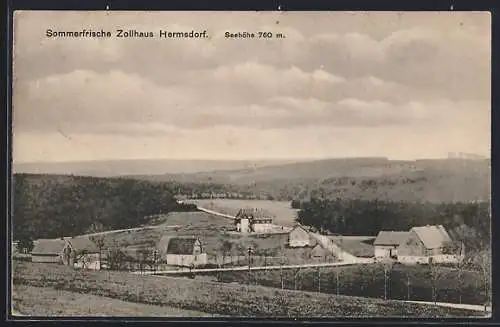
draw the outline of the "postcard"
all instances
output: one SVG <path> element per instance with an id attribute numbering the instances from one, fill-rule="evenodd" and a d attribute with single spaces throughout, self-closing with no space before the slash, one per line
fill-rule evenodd
<path id="1" fill-rule="evenodd" d="M 12 241 L 8 242 L 11 258 L 11 319 L 46 319 L 82 317 L 138 317 L 212 319 L 245 318 L 325 319 L 386 318 L 491 318 L 491 20 L 489 12 L 166 12 L 106 11 L 15 11 L 13 23 L 12 81 Z"/>

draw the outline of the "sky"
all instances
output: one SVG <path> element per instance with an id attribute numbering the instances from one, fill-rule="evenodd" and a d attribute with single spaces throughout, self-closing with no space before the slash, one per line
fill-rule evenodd
<path id="1" fill-rule="evenodd" d="M 16 12 L 14 19 L 13 79 L 13 162 L 20 162 L 159 158 L 166 159 L 300 159 L 385 156 L 394 159 L 438 158 L 453 152 L 473 153 L 488 156 L 490 152 L 491 90 L 490 86 L 491 24 L 489 13 L 428 12 L 398 13 L 337 12 L 333 13 L 151 12 Z M 48 38 L 45 31 L 79 31 L 83 29 L 98 31 L 122 29 L 154 32 L 157 37 L 144 39 Z M 268 31 L 287 35 L 282 39 L 225 39 L 226 32 L 249 32 Z M 162 39 L 157 36 L 160 29 L 171 31 L 208 31 L 208 39 Z"/>

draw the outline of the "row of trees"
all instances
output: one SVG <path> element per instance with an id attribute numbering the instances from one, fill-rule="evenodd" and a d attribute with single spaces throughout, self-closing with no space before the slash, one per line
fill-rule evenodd
<path id="1" fill-rule="evenodd" d="M 84 234 L 94 222 L 101 223 L 103 230 L 135 227 L 148 222 L 148 216 L 177 211 L 193 210 L 192 206 L 178 205 L 166 184 L 126 179 L 114 179 L 68 176 L 35 175 L 15 174 L 13 180 L 13 201 L 12 214 L 13 239 L 25 245 L 30 239 L 43 238 L 54 238 Z"/>
<path id="2" fill-rule="evenodd" d="M 321 231 L 328 231 L 345 235 L 369 235 L 376 236 L 380 230 L 399 230 L 404 231 L 416 226 L 442 224 L 452 232 L 457 231 L 457 237 L 462 238 L 468 242 L 480 241 L 489 245 L 490 231 L 490 203 L 485 202 L 467 203 L 444 203 L 440 204 L 430 203 L 390 202 L 375 200 L 370 201 L 341 199 L 330 200 L 314 198 L 306 202 L 293 201 L 292 207 L 300 208 L 297 219 L 301 224 L 313 227 Z"/>

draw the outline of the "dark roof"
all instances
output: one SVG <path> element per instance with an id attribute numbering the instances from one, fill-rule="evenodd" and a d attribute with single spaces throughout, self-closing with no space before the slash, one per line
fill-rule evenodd
<path id="1" fill-rule="evenodd" d="M 63 250 L 66 244 L 66 241 L 61 239 L 40 239 L 35 241 L 34 242 L 34 247 L 32 251 L 32 255 L 42 254 L 46 255 L 48 254 L 59 255 Z"/>
<path id="2" fill-rule="evenodd" d="M 272 218 L 275 216 L 266 210 L 254 208 L 243 208 L 238 211 L 236 217 L 247 216 L 245 217 L 250 217 L 258 219 L 265 218 Z"/>
<path id="3" fill-rule="evenodd" d="M 90 253 L 98 253 L 99 249 L 96 244 L 87 237 L 85 236 L 78 236 L 73 238 L 69 238 L 68 241 L 70 243 L 74 250 L 79 251 L 84 251 L 84 250 Z"/>
<path id="4" fill-rule="evenodd" d="M 167 250 L 167 254 L 181 254 L 188 255 L 193 254 L 194 250 L 194 247 L 195 243 L 198 239 L 194 237 L 175 237 L 169 239 Z"/>
<path id="5" fill-rule="evenodd" d="M 374 245 L 398 245 L 405 241 L 407 238 L 409 234 L 409 232 L 401 231 L 380 231 L 373 244 Z"/>

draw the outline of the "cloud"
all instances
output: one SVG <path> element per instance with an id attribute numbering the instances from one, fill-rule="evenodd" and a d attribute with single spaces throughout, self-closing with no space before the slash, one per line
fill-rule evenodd
<path id="1" fill-rule="evenodd" d="M 320 15 L 297 16 L 292 14 L 269 16 L 262 14 L 251 17 L 237 16 L 231 22 L 209 15 L 202 19 L 194 17 L 151 15 L 146 21 L 125 15 L 96 19 L 94 29 L 130 28 L 140 30 L 178 30 L 207 29 L 212 38 L 204 40 L 134 39 L 48 39 L 43 36 L 45 27 L 62 30 L 89 25 L 84 16 L 75 16 L 75 22 L 65 19 L 26 20 L 15 28 L 13 127 L 16 137 L 45 134 L 57 143 L 67 136 L 85 140 L 106 154 L 112 146 L 99 143 L 136 137 L 146 143 L 155 138 L 174 147 L 176 142 L 198 149 L 193 140 L 219 137 L 222 149 L 228 143 L 254 149 L 256 153 L 265 145 L 270 152 L 278 150 L 258 135 L 266 135 L 286 149 L 292 147 L 278 134 L 303 133 L 315 128 L 345 137 L 348 144 L 366 148 L 366 142 L 351 133 L 375 133 L 391 145 L 387 132 L 395 133 L 392 138 L 407 138 L 417 142 L 419 133 L 427 133 L 455 148 L 460 140 L 471 153 L 473 144 L 489 143 L 490 105 L 490 33 L 481 19 L 428 18 L 423 24 L 413 16 L 351 16 L 342 15 L 328 20 Z M 223 35 L 228 31 L 270 31 L 286 34 L 284 39 L 228 40 Z M 348 154 L 348 146 L 324 140 L 325 134 L 307 138 L 311 142 L 327 142 L 319 152 L 341 148 Z M 467 129 L 475 143 L 464 139 L 459 132 Z M 251 145 L 251 138 L 239 133 L 252 133 L 255 144 Z M 290 137 L 298 144 L 303 144 L 295 137 Z M 304 143 L 302 151 L 310 151 Z M 214 133 L 213 128 L 226 132 Z"/>

